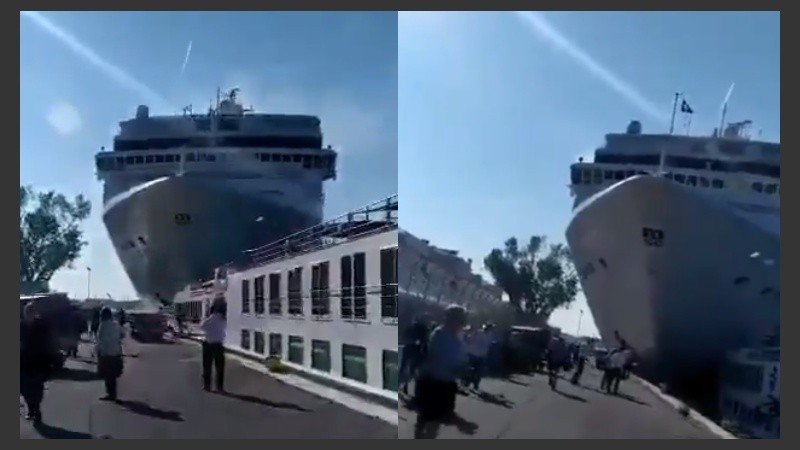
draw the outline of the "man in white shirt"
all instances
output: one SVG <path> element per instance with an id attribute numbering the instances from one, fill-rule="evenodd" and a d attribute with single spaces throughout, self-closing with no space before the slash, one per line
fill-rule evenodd
<path id="1" fill-rule="evenodd" d="M 205 319 L 201 325 L 204 335 L 204 341 L 202 347 L 203 389 L 209 391 L 211 386 L 212 370 L 212 364 L 216 373 L 216 387 L 218 392 L 224 392 L 224 376 L 225 368 L 224 345 L 227 324 L 226 319 L 226 303 L 222 298 L 214 301 L 211 307 L 209 316 Z"/>

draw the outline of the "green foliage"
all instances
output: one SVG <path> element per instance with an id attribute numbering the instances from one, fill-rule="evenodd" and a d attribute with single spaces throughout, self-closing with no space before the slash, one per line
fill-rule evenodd
<path id="1" fill-rule="evenodd" d="M 90 202 L 80 194 L 71 202 L 63 195 L 51 191 L 38 193 L 25 186 L 20 186 L 20 290 L 22 294 L 41 292 L 48 290 L 48 284 L 55 272 L 64 267 L 69 267 L 79 257 L 80 252 L 87 243 L 83 239 L 83 234 L 79 224 L 88 217 L 91 211 Z"/>
<path id="2" fill-rule="evenodd" d="M 484 258 L 484 264 L 496 282 L 508 295 L 510 303 L 519 310 L 546 319 L 557 309 L 573 302 L 579 290 L 578 277 L 573 265 L 569 251 L 563 244 L 550 244 L 548 247 L 544 236 L 532 236 L 525 248 L 520 248 L 517 239 L 512 237 L 505 242 L 503 249 L 494 249 Z"/>

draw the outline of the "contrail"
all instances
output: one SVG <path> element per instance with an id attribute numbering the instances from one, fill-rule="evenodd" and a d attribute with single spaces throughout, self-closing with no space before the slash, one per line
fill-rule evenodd
<path id="1" fill-rule="evenodd" d="M 168 108 L 169 102 L 155 91 L 119 67 L 103 58 L 87 45 L 40 13 L 31 11 L 21 11 L 21 15 L 28 18 L 42 29 L 54 37 L 80 57 L 97 68 L 107 76 L 124 88 L 136 92 L 152 105 L 159 107 Z"/>
<path id="2" fill-rule="evenodd" d="M 662 109 L 641 94 L 631 85 L 603 66 L 582 49 L 567 38 L 552 26 L 541 13 L 525 11 L 518 11 L 514 13 L 543 38 L 565 52 L 592 75 L 620 94 L 634 106 L 653 118 L 663 122 L 669 120 Z"/>
<path id="3" fill-rule="evenodd" d="M 192 47 L 192 41 L 190 40 L 188 44 L 188 45 L 183 63 L 181 69 L 181 75 L 183 75 L 185 71 L 188 64 L 191 53 Z"/>

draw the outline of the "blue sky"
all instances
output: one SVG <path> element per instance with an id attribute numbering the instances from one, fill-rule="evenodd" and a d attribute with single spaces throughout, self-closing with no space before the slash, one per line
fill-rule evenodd
<path id="1" fill-rule="evenodd" d="M 326 214 L 332 216 L 397 192 L 397 21 L 395 12 L 361 13 L 210 13 L 182 12 L 150 13 L 82 12 L 78 13 L 43 13 L 20 16 L 20 180 L 39 189 L 54 189 L 69 195 L 84 193 L 92 200 L 94 211 L 85 228 L 89 246 L 73 269 L 61 270 L 53 279 L 52 286 L 82 298 L 87 292 L 86 266 L 92 266 L 92 292 L 95 296 L 134 297 L 134 292 L 111 246 L 101 220 L 101 186 L 94 176 L 93 157 L 101 146 L 110 146 L 117 122 L 133 115 L 137 104 L 148 103 L 155 112 L 174 112 L 191 103 L 198 111 L 206 108 L 218 88 L 240 87 L 243 101 L 261 111 L 316 114 L 321 117 L 327 142 L 340 149 L 339 180 L 328 183 Z"/>
<path id="2" fill-rule="evenodd" d="M 510 236 L 546 235 L 552 241 L 564 242 L 564 232 L 571 215 L 571 201 L 567 187 L 569 164 L 602 144 L 605 133 L 622 131 L 631 119 L 641 119 L 645 133 L 667 131 L 674 92 L 682 90 L 695 112 L 691 131 L 709 133 L 718 122 L 721 103 L 732 82 L 736 84 L 729 106 L 729 120 L 752 119 L 765 140 L 780 140 L 780 13 L 634 13 L 630 12 L 521 14 L 507 13 L 403 13 L 399 14 L 398 131 L 399 191 L 403 198 L 402 223 L 405 228 L 440 245 L 457 249 L 477 262 Z M 576 331 L 581 310 L 585 310 L 580 332 L 597 334 L 584 298 L 580 298 L 572 308 L 555 312 L 551 321 L 571 333 Z"/>

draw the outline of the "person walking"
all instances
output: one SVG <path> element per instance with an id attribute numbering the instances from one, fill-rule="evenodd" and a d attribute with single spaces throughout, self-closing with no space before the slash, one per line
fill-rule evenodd
<path id="1" fill-rule="evenodd" d="M 27 412 L 26 419 L 38 424 L 42 422 L 41 404 L 44 396 L 45 384 L 54 371 L 58 364 L 58 350 L 50 324 L 36 311 L 34 305 L 31 301 L 23 310 L 23 319 L 20 325 L 20 393 L 25 401 Z"/>
<path id="2" fill-rule="evenodd" d="M 479 390 L 480 383 L 484 375 L 491 342 L 491 329 L 488 325 L 484 325 L 481 329 L 471 335 L 467 340 L 467 350 L 469 358 L 469 369 L 468 385 L 471 384 L 475 391 Z"/>
<path id="3" fill-rule="evenodd" d="M 98 361 L 98 375 L 103 379 L 105 387 L 106 395 L 100 399 L 107 401 L 118 401 L 118 379 L 122 375 L 124 368 L 122 349 L 123 330 L 120 326 L 118 321 L 114 320 L 114 316 L 110 308 L 105 307 L 100 310 L 100 322 L 97 329 L 95 351 Z"/>
<path id="4" fill-rule="evenodd" d="M 202 373 L 203 389 L 210 392 L 212 377 L 212 365 L 216 373 L 216 388 L 218 392 L 224 393 L 224 382 L 225 364 L 224 343 L 226 335 L 226 316 L 227 308 L 224 300 L 219 299 L 214 301 L 210 309 L 210 315 L 202 322 L 201 327 L 204 333 L 204 340 L 202 346 Z"/>
<path id="5" fill-rule="evenodd" d="M 400 390 L 403 394 L 408 394 L 408 386 L 411 381 L 415 379 L 418 367 L 423 360 L 425 356 L 428 333 L 427 327 L 421 318 L 416 318 L 412 324 L 406 331 L 405 340 L 401 353 L 400 370 L 400 377 L 401 381 Z"/>

